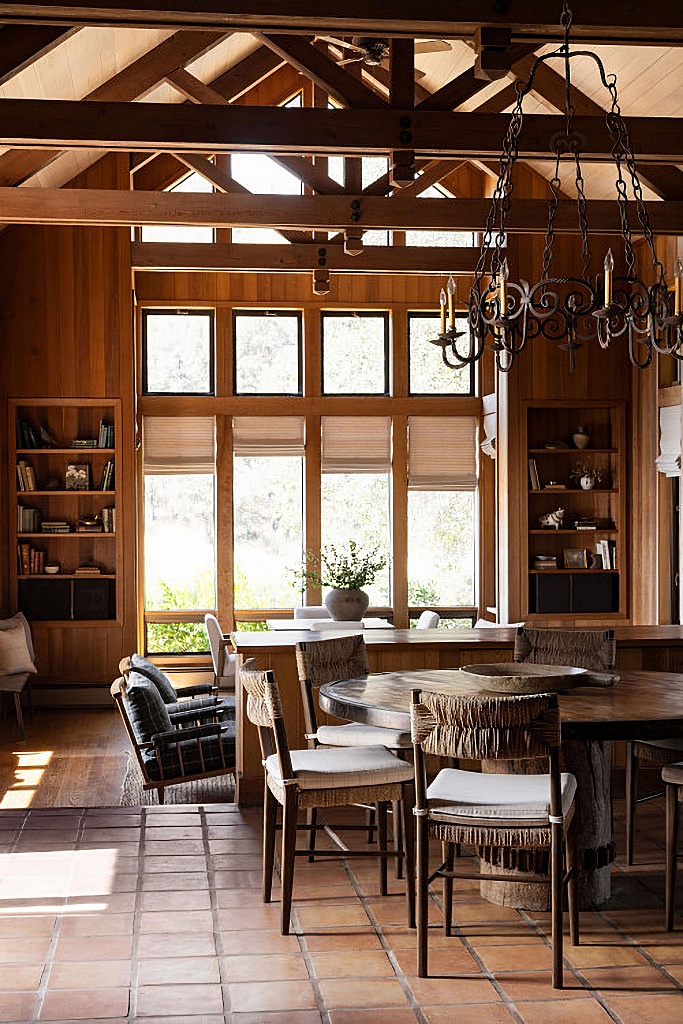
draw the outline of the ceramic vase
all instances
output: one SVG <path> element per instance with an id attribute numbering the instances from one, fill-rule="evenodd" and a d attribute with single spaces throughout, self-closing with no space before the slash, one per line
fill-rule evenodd
<path id="1" fill-rule="evenodd" d="M 336 621 L 361 621 L 369 605 L 369 597 L 365 592 L 359 589 L 340 589 L 332 588 L 324 598 L 324 603 L 328 610 L 332 619 Z"/>
<path id="2" fill-rule="evenodd" d="M 583 432 L 577 432 L 572 435 L 572 439 L 574 444 L 577 449 L 585 449 L 588 445 L 590 441 L 590 434 Z"/>
<path id="3" fill-rule="evenodd" d="M 595 482 L 594 477 L 589 475 L 585 475 L 580 478 L 580 485 L 582 489 L 589 490 L 593 488 Z"/>

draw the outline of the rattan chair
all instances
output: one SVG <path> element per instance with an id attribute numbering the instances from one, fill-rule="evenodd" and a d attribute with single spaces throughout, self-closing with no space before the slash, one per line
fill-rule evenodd
<path id="1" fill-rule="evenodd" d="M 669 738 L 660 740 L 637 740 L 626 743 L 625 780 L 626 826 L 626 864 L 633 864 L 636 805 L 663 795 L 660 789 L 643 797 L 638 795 L 638 779 L 640 766 L 663 769 L 680 759 L 683 754 L 683 738 Z"/>
<path id="2" fill-rule="evenodd" d="M 520 626 L 516 632 L 514 650 L 514 661 L 519 662 L 554 665 L 567 665 L 586 669 L 594 673 L 610 673 L 614 668 L 616 653 L 616 642 L 613 630 L 566 630 Z"/>
<path id="3" fill-rule="evenodd" d="M 674 924 L 674 913 L 675 889 L 677 866 L 677 849 L 680 813 L 679 805 L 683 798 L 683 761 L 663 767 L 662 778 L 665 784 L 666 800 L 666 870 L 665 893 L 665 911 L 666 929 L 672 932 Z"/>
<path id="4" fill-rule="evenodd" d="M 297 829 L 309 830 L 311 825 L 298 823 L 300 809 L 339 807 L 368 802 L 380 807 L 378 825 L 379 841 L 376 850 L 349 850 L 343 843 L 335 850 L 318 850 L 316 857 L 378 857 L 380 864 L 380 893 L 387 893 L 387 858 L 396 856 L 405 860 L 407 912 L 409 925 L 414 926 L 415 897 L 414 886 L 412 809 L 413 803 L 413 770 L 411 764 L 401 761 L 380 745 L 353 748 L 289 750 L 279 691 L 272 671 L 241 670 L 240 681 L 247 695 L 246 714 L 258 728 L 265 773 L 263 852 L 263 902 L 271 901 L 278 805 L 282 806 L 282 840 L 281 873 L 282 903 L 281 934 L 289 934 L 295 859 L 297 855 L 310 856 L 310 850 L 296 850 Z M 387 805 L 399 801 L 404 809 L 405 852 L 389 851 L 387 843 Z M 332 840 L 339 843 L 336 833 L 326 826 L 312 826 L 325 829 Z M 350 826 L 346 824 L 338 827 L 343 831 Z"/>
<path id="5" fill-rule="evenodd" d="M 234 694 L 236 685 L 236 654 L 230 639 L 225 636 L 216 616 L 208 612 L 204 617 L 205 628 L 209 642 L 214 672 L 214 683 L 220 690 L 227 691 Z"/>
<path id="6" fill-rule="evenodd" d="M 428 915 L 430 882 L 437 877 L 443 877 L 444 932 L 451 935 L 454 879 L 460 878 L 551 883 L 552 983 L 556 989 L 563 986 L 562 954 L 563 882 L 568 888 L 571 942 L 576 945 L 579 941 L 574 816 L 576 781 L 573 775 L 559 772 L 560 727 L 557 695 L 462 697 L 416 690 L 411 697 L 411 727 L 414 745 L 416 798 L 417 972 L 419 977 L 428 977 Z M 549 851 L 548 877 L 531 876 L 508 869 L 504 875 L 483 874 L 477 869 L 454 868 L 454 849 L 459 844 L 471 846 L 481 853 L 487 848 Z M 549 773 L 541 775 L 485 774 L 444 767 L 428 787 L 424 755 L 493 760 L 549 758 Z M 430 876 L 429 863 L 430 839 L 443 844 L 445 860 Z M 567 867 L 563 871 L 563 850 Z"/>

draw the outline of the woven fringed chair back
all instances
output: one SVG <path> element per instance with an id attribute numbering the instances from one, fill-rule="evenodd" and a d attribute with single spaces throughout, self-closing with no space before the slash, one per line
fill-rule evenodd
<path id="1" fill-rule="evenodd" d="M 258 670 L 243 670 L 240 674 L 240 681 L 247 695 L 246 712 L 249 719 L 255 726 L 272 729 L 275 725 L 275 720 L 283 717 L 281 700 L 278 686 L 271 672 Z"/>
<path id="2" fill-rule="evenodd" d="M 334 637 L 314 642 L 298 643 L 296 647 L 297 666 L 300 680 L 308 680 L 311 686 L 317 688 L 328 682 L 340 679 L 361 677 L 369 674 L 369 665 L 366 646 L 362 636 Z"/>
<path id="3" fill-rule="evenodd" d="M 515 639 L 514 654 L 514 662 L 555 665 L 566 665 L 598 672 L 610 671 L 614 669 L 616 653 L 616 642 L 613 630 L 565 630 L 518 627 Z"/>
<path id="4" fill-rule="evenodd" d="M 476 698 L 421 691 L 420 703 L 411 705 L 411 734 L 414 743 L 419 743 L 425 753 L 441 756 L 474 759 L 523 759 L 548 756 L 550 747 L 559 746 L 560 736 L 558 697 L 554 694 L 480 697 Z"/>

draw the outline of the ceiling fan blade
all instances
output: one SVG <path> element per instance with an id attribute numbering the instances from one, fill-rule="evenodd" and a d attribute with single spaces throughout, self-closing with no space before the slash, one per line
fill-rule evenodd
<path id="1" fill-rule="evenodd" d="M 452 49 L 451 44 L 444 40 L 422 40 L 420 41 L 416 41 L 414 49 L 415 53 L 445 52 Z"/>
<path id="2" fill-rule="evenodd" d="M 359 54 L 358 56 L 350 57 L 336 62 L 338 66 L 343 66 L 347 64 L 359 62 L 364 59 L 364 54 Z"/>
<path id="3" fill-rule="evenodd" d="M 341 47 L 355 51 L 362 55 L 366 52 L 363 48 L 337 37 L 324 35 L 318 35 L 315 39 L 328 42 L 336 46 Z"/>

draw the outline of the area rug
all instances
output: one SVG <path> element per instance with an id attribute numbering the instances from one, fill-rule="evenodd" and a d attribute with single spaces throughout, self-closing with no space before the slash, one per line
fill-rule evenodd
<path id="1" fill-rule="evenodd" d="M 229 803 L 233 802 L 235 792 L 234 779 L 230 774 L 178 784 L 166 787 L 164 803 L 169 805 L 178 804 L 202 804 Z M 146 806 L 158 804 L 157 790 L 143 790 L 143 781 L 137 761 L 133 755 L 129 755 L 128 762 L 123 782 L 120 802 L 120 806 Z"/>

